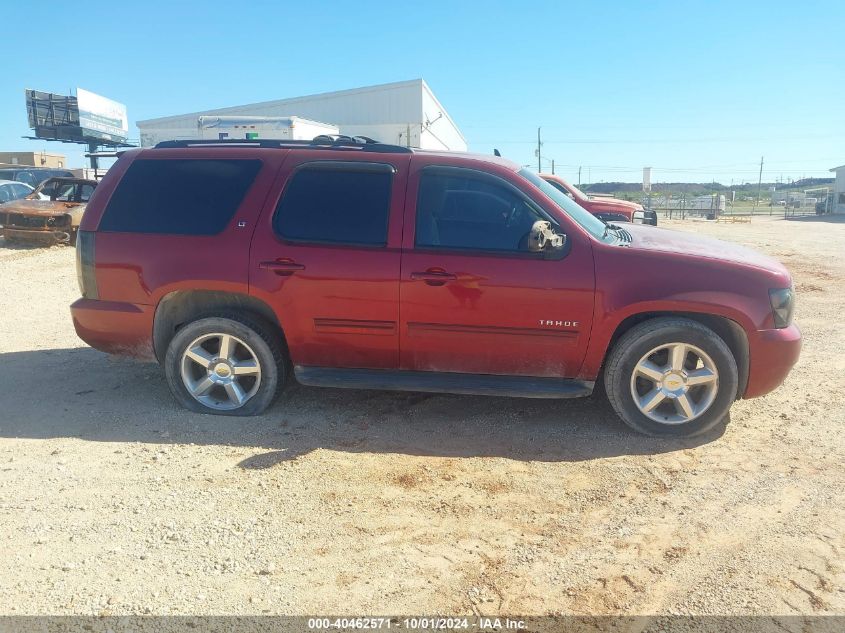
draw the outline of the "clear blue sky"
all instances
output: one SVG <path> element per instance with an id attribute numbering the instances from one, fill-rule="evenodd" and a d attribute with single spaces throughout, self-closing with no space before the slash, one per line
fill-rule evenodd
<path id="1" fill-rule="evenodd" d="M 40 18 L 32 2 L 5 0 L 3 46 L 7 56 L 0 91 L 0 149 L 66 152 L 73 167 L 84 161 L 77 146 L 20 139 L 28 133 L 24 103 L 25 87 L 66 94 L 76 85 L 127 104 L 132 138 L 139 136 L 135 121 L 164 115 L 424 77 L 467 138 L 471 151 L 490 152 L 494 146 L 516 162 L 535 164 L 536 128 L 543 126 L 544 156 L 556 159 L 558 173 L 576 181 L 578 165 L 583 166 L 582 181 L 640 180 L 642 166 L 654 166 L 653 181 L 756 181 L 760 157 L 765 155 L 764 180 L 832 175 L 826 170 L 845 162 L 845 2 L 640 1 L 576 2 L 364 2 L 226 2 L 211 0 L 200 2 L 47 2 Z"/>

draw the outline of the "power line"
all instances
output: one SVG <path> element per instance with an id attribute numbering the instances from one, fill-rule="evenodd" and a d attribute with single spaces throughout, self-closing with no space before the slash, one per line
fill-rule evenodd
<path id="1" fill-rule="evenodd" d="M 804 134 L 791 137 L 780 135 L 770 135 L 755 137 L 734 136 L 728 137 L 667 138 L 652 138 L 636 139 L 624 138 L 550 139 L 546 139 L 545 143 L 549 143 L 567 145 L 578 144 L 668 144 L 745 142 L 796 141 L 818 139 L 832 140 L 845 138 L 845 134 Z M 529 141 L 522 139 L 474 139 L 474 143 L 512 144 L 533 145 L 535 141 Z"/>

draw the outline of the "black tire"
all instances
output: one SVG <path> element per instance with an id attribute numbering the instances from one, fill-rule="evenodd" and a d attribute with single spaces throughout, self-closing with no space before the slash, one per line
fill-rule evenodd
<path id="1" fill-rule="evenodd" d="M 736 361 L 726 343 L 714 332 L 700 323 L 689 319 L 676 317 L 654 318 L 633 327 L 618 340 L 607 359 L 604 372 L 605 387 L 609 401 L 616 412 L 628 426 L 643 434 L 659 437 L 690 437 L 702 434 L 727 421 L 729 410 L 736 397 L 738 386 L 738 374 Z M 672 343 L 686 343 L 697 347 L 711 358 L 718 373 L 716 393 L 710 406 L 701 414 L 687 422 L 671 424 L 655 421 L 640 410 L 634 400 L 631 383 L 635 366 L 650 350 Z"/>
<path id="2" fill-rule="evenodd" d="M 201 413 L 236 416 L 251 416 L 260 414 L 270 406 L 282 390 L 287 380 L 289 364 L 283 341 L 275 328 L 262 319 L 248 315 L 225 313 L 201 317 L 180 328 L 169 344 L 163 364 L 169 388 L 177 402 L 187 409 Z M 229 334 L 243 341 L 254 354 L 261 372 L 259 384 L 255 393 L 236 409 L 216 409 L 202 403 L 190 394 L 182 379 L 181 369 L 182 357 L 187 347 L 198 338 L 211 333 Z"/>

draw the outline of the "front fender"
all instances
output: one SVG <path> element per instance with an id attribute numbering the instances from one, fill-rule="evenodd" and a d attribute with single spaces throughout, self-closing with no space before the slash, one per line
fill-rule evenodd
<path id="1" fill-rule="evenodd" d="M 755 331 L 766 328 L 771 319 L 771 309 L 768 298 L 768 285 L 759 270 L 726 262 L 714 262 L 667 254 L 640 253 L 623 248 L 603 248 L 596 256 L 596 298 L 594 310 L 594 323 L 586 355 L 578 378 L 592 380 L 598 375 L 614 335 L 625 320 L 638 315 L 698 314 L 726 318 L 740 326 L 748 338 Z"/>

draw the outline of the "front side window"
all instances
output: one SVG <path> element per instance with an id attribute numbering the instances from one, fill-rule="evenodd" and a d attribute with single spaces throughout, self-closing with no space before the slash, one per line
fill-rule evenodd
<path id="1" fill-rule="evenodd" d="M 99 229 L 103 231 L 189 235 L 216 235 L 226 227 L 243 201 L 261 168 L 261 161 L 256 159 L 146 159 L 138 158 L 131 164 L 115 189 L 104 212 Z"/>
<path id="2" fill-rule="evenodd" d="M 375 246 L 386 246 L 393 169 L 390 165 L 370 163 L 318 163 L 303 166 L 294 173 L 283 192 L 274 216 L 273 225 L 275 233 L 286 240 L 307 242 Z"/>
<path id="3" fill-rule="evenodd" d="M 89 201 L 94 189 L 93 185 L 87 184 L 81 184 L 80 187 L 80 194 L 79 198 L 80 202 L 85 202 Z"/>
<path id="4" fill-rule="evenodd" d="M 503 184 L 479 175 L 433 171 L 422 175 L 417 203 L 415 243 L 416 247 L 498 251 L 527 252 L 530 232 L 535 222 L 544 219 L 525 198 Z"/>
<path id="5" fill-rule="evenodd" d="M 10 202 L 13 198 L 12 194 L 11 189 L 8 185 L 0 186 L 0 203 Z"/>

